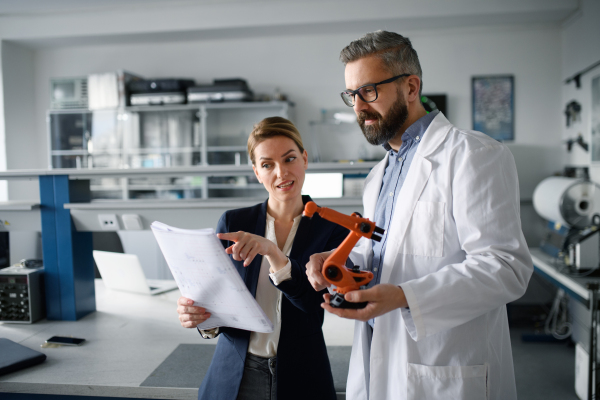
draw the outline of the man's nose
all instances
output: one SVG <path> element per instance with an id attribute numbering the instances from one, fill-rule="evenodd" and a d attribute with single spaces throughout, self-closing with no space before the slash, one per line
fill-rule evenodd
<path id="1" fill-rule="evenodd" d="M 355 95 L 353 108 L 355 112 L 357 115 L 362 111 L 366 110 L 369 108 L 369 104 L 361 99 L 359 95 Z"/>

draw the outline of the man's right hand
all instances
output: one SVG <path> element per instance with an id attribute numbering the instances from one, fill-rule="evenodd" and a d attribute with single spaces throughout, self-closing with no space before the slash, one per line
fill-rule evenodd
<path id="1" fill-rule="evenodd" d="M 309 261 L 306 265 L 306 273 L 311 284 L 316 291 L 320 291 L 332 285 L 323 277 L 321 272 L 324 262 L 329 255 L 333 253 L 333 250 L 328 252 L 318 253 L 311 255 Z"/>
<path id="2" fill-rule="evenodd" d="M 211 315 L 211 314 L 201 307 L 193 306 L 194 301 L 190 299 L 186 298 L 182 296 L 178 300 L 177 305 L 178 303 L 177 311 L 179 315 L 179 319 L 182 327 L 187 328 L 196 328 L 200 324 L 207 320 Z"/>

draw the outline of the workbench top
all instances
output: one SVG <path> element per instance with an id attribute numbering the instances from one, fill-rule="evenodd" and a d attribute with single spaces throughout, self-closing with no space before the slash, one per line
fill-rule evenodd
<path id="1" fill-rule="evenodd" d="M 5 375 L 0 376 L 0 392 L 141 398 L 182 399 L 197 399 L 197 388 L 170 388 L 140 387 L 141 383 L 181 344 L 215 344 L 217 340 L 202 340 L 195 329 L 185 329 L 180 326 L 176 311 L 176 301 L 180 294 L 177 290 L 155 296 L 147 296 L 107 290 L 101 280 L 95 280 L 97 311 L 75 322 L 42 320 L 32 325 L 0 323 L 0 337 L 4 337 L 47 355 L 46 361 L 38 365 Z M 327 313 L 324 329 L 328 346 L 350 346 L 352 342 L 353 322 L 340 319 Z M 53 335 L 81 337 L 87 340 L 80 347 L 40 348 L 41 344 Z"/>

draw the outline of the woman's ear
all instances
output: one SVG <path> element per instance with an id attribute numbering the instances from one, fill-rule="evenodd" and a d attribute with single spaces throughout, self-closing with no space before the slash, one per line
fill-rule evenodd
<path id="1" fill-rule="evenodd" d="M 308 166 L 308 157 L 307 152 L 308 151 L 304 150 L 302 156 L 304 164 L 304 170 L 306 170 Z"/>
<path id="2" fill-rule="evenodd" d="M 257 172 L 257 170 L 254 164 L 252 164 L 252 167 L 255 175 L 258 181 L 258 182 L 262 184 L 262 181 L 261 181 L 259 176 Z"/>

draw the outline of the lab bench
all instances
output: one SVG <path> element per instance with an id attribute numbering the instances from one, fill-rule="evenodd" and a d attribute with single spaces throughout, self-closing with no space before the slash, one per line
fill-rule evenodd
<path id="1" fill-rule="evenodd" d="M 589 358 L 587 362 L 587 386 L 584 391 L 589 399 L 596 398 L 598 390 L 597 386 L 600 381 L 600 369 L 596 367 L 600 359 L 598 342 L 599 334 L 598 330 L 600 278 L 596 276 L 585 276 L 568 273 L 563 265 L 559 263 L 557 259 L 545 253 L 538 248 L 530 249 L 535 272 L 543 278 L 567 293 L 572 301 L 569 302 L 569 311 L 571 315 L 572 337 L 573 341 L 579 344 Z M 596 382 L 595 386 L 590 382 Z"/>
<path id="2" fill-rule="evenodd" d="M 47 360 L 38 365 L 0 376 L 0 399 L 22 399 L 21 395 L 49 395 L 103 397 L 158 399 L 196 399 L 199 385 L 203 377 L 189 365 L 177 365 L 182 374 L 197 373 L 197 387 L 158 387 L 148 386 L 151 377 L 165 370 L 158 368 L 181 346 L 214 346 L 220 338 L 210 340 L 202 339 L 196 329 L 185 329 L 180 326 L 176 309 L 176 302 L 180 295 L 178 290 L 152 296 L 122 292 L 106 289 L 101 279 L 95 279 L 97 311 L 77 321 L 49 321 L 45 319 L 30 325 L 0 323 L 0 337 L 4 337 L 47 355 Z M 337 382 L 344 387 L 353 335 L 354 322 L 326 313 L 323 330 L 333 366 L 338 366 Z M 80 346 L 65 346 L 57 348 L 39 348 L 43 342 L 54 335 L 79 337 L 87 340 Z M 198 361 L 205 371 L 212 359 L 208 357 Z M 341 390 L 337 399 L 345 399 L 345 391 Z"/>

